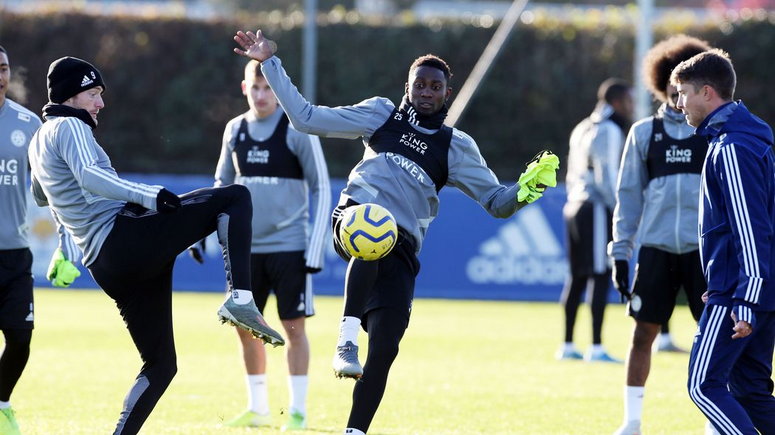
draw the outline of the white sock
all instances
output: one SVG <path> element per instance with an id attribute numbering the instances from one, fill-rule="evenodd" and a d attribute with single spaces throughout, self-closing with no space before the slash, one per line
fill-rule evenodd
<path id="1" fill-rule="evenodd" d="M 358 345 L 357 344 L 358 335 L 361 323 L 359 318 L 350 316 L 344 316 L 340 324 L 340 331 L 337 346 L 341 346 L 345 345 L 347 341 L 351 341 L 354 345 Z"/>
<path id="2" fill-rule="evenodd" d="M 306 400 L 308 385 L 308 375 L 292 375 L 288 377 L 289 387 L 289 409 L 306 416 Z"/>
<path id="3" fill-rule="evenodd" d="M 360 431 L 359 429 L 351 428 L 346 428 L 344 432 L 342 432 L 346 435 L 365 435 L 365 432 Z"/>
<path id="4" fill-rule="evenodd" d="M 593 355 L 599 354 L 605 352 L 605 350 L 602 344 L 594 344 L 590 346 L 590 353 Z"/>
<path id="5" fill-rule="evenodd" d="M 660 333 L 659 338 L 659 344 L 661 345 L 665 345 L 671 343 L 672 343 L 672 338 L 670 333 L 666 333 Z"/>
<path id="6" fill-rule="evenodd" d="M 572 352 L 576 350 L 573 342 L 565 342 L 563 345 L 563 351 L 566 352 Z"/>
<path id="7" fill-rule="evenodd" d="M 268 392 L 268 388 L 266 380 L 266 374 L 260 375 L 247 375 L 246 378 L 248 389 L 248 409 L 261 415 L 265 415 L 269 414 Z"/>
<path id="8" fill-rule="evenodd" d="M 0 401 L 0 409 L 6 409 L 11 407 L 11 406 L 10 402 Z"/>
<path id="9" fill-rule="evenodd" d="M 244 290 L 234 289 L 228 297 L 231 297 L 236 304 L 241 305 L 247 304 L 251 302 L 253 298 L 252 292 L 248 290 Z"/>
<path id="10" fill-rule="evenodd" d="M 636 420 L 640 421 L 642 416 L 643 399 L 645 391 L 645 387 L 641 386 L 625 386 L 625 413 L 624 422 L 626 423 L 630 421 Z"/>

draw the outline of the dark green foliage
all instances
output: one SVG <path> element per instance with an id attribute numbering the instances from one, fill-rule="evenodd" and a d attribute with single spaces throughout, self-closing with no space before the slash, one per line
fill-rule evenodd
<path id="1" fill-rule="evenodd" d="M 233 21 L 188 21 L 181 19 L 95 16 L 71 13 L 20 15 L 0 11 L 0 43 L 8 50 L 13 69 L 26 72 L 15 79 L 26 77 L 27 106 L 38 113 L 46 101 L 45 75 L 50 61 L 65 55 L 79 56 L 98 65 L 107 82 L 106 103 L 96 134 L 120 172 L 213 173 L 218 156 L 225 122 L 248 108 L 239 86 L 245 60 L 232 52 L 234 30 L 263 28 L 280 45 L 279 57 L 297 85 L 301 86 L 301 29 L 265 14 L 241 15 Z M 540 20 L 530 26 L 519 24 L 457 126 L 474 137 L 491 167 L 505 181 L 513 181 L 538 149 L 551 148 L 564 160 L 570 129 L 593 109 L 597 85 L 608 76 L 632 78 L 633 27 L 611 22 L 590 23 L 587 19 L 575 24 Z M 362 22 L 350 25 L 331 19 L 320 19 L 317 103 L 332 106 L 351 104 L 379 94 L 398 103 L 403 93 L 409 64 L 420 55 L 433 52 L 447 60 L 453 70 L 453 90 L 459 90 L 495 30 L 446 21 L 427 26 L 420 24 L 370 26 Z M 716 27 L 680 28 L 730 52 L 739 74 L 737 96 L 766 121 L 775 122 L 775 87 L 771 86 L 770 48 L 775 44 L 775 27 L 768 21 L 748 20 Z M 361 156 L 363 144 L 359 141 L 322 139 L 332 176 L 344 177 Z M 662 30 L 655 37 L 658 41 L 675 30 Z"/>

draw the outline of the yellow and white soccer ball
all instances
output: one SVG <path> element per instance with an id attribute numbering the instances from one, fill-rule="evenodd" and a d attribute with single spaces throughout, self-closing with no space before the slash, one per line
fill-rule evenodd
<path id="1" fill-rule="evenodd" d="M 398 228 L 394 217 L 387 209 L 379 205 L 371 203 L 365 203 L 346 208 L 342 214 L 338 237 L 343 245 L 352 256 L 361 260 L 370 261 L 377 260 L 384 257 L 392 250 L 396 243 L 398 234 Z"/>

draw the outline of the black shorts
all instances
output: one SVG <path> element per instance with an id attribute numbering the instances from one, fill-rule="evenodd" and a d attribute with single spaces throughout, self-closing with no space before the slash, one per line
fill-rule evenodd
<path id="1" fill-rule="evenodd" d="M 34 325 L 33 298 L 33 279 L 31 271 L 32 263 L 32 252 L 27 248 L 8 250 L 0 250 L 0 329 L 33 329 Z"/>
<path id="2" fill-rule="evenodd" d="M 704 307 L 700 297 L 706 290 L 706 282 L 703 274 L 698 250 L 683 254 L 672 254 L 662 250 L 650 247 L 640 247 L 633 285 L 633 297 L 638 296 L 640 300 L 640 309 L 635 311 L 631 302 L 629 306 L 629 314 L 637 320 L 657 324 L 663 324 L 669 320 L 675 307 L 679 290 L 683 288 L 693 317 L 698 321 Z"/>
<path id="3" fill-rule="evenodd" d="M 407 315 L 407 320 L 411 311 L 416 277 L 420 269 L 420 264 L 417 258 L 415 245 L 413 237 L 403 228 L 399 227 L 396 245 L 388 255 L 378 260 L 378 277 L 374 287 L 367 298 L 362 317 L 362 325 L 366 325 L 365 317 L 369 311 L 379 308 L 394 308 Z M 340 242 L 338 235 L 342 212 L 347 207 L 359 204 L 349 199 L 346 204 L 338 206 L 332 211 L 332 232 L 334 249 L 339 256 L 346 261 L 350 260 L 350 254 Z"/>
<path id="4" fill-rule="evenodd" d="M 306 273 L 304 251 L 291 251 L 262 254 L 251 254 L 251 260 L 250 264 L 253 296 L 257 307 L 263 314 L 270 292 L 274 292 L 276 296 L 279 319 L 288 320 L 314 315 L 314 299 L 311 282 L 311 277 Z"/>
<path id="5" fill-rule="evenodd" d="M 610 274 L 610 263 L 606 251 L 608 242 L 612 241 L 612 214 L 604 205 L 586 201 L 577 203 L 566 204 L 564 211 L 564 217 L 566 228 L 567 252 L 571 274 L 575 276 L 586 276 L 602 274 Z"/>
<path id="6" fill-rule="evenodd" d="M 378 273 L 376 282 L 372 291 L 368 297 L 364 309 L 364 317 L 369 311 L 379 308 L 394 308 L 406 314 L 408 319 L 411 310 L 414 293 L 416 277 L 420 269 L 420 263 L 416 256 L 414 241 L 403 229 L 399 228 L 399 236 L 393 250 L 386 256 L 378 260 Z"/>

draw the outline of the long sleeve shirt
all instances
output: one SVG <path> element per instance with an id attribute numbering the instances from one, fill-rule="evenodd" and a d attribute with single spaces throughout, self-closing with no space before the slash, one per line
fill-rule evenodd
<path id="1" fill-rule="evenodd" d="M 773 133 L 768 125 L 750 113 L 742 102 L 731 102 L 711 112 L 697 129 L 697 134 L 709 138 L 709 147 L 702 174 L 699 230 L 701 259 L 708 286 L 708 303 L 723 305 L 744 304 L 755 310 L 775 311 L 775 281 L 772 276 L 775 271 L 775 154 L 773 150 Z"/>
<path id="2" fill-rule="evenodd" d="M 4 104 L 0 108 L 0 205 L 0 250 L 20 249 L 29 247 L 27 219 L 27 207 L 28 147 L 32 137 L 41 124 L 40 118 L 30 111 L 12 100 L 6 98 Z"/>
<path id="3" fill-rule="evenodd" d="M 700 174 L 685 172 L 650 178 L 648 164 L 654 117 L 650 116 L 639 121 L 630 129 L 620 167 L 616 193 L 617 202 L 613 217 L 613 240 L 610 254 L 616 260 L 628 260 L 632 258 L 634 246 L 637 240 L 640 244 L 675 254 L 684 254 L 698 249 L 697 226 L 699 199 Z M 658 110 L 666 133 L 671 139 L 682 140 L 694 136 L 694 128 L 687 123 L 683 114 L 668 108 L 663 104 Z M 704 160 L 704 154 L 697 153 L 690 158 Z"/>
<path id="4" fill-rule="evenodd" d="M 387 153 L 376 153 L 367 148 L 362 159 L 351 171 L 347 184 L 340 196 L 339 204 L 345 204 L 349 198 L 358 203 L 374 202 L 382 205 L 394 215 L 398 225 L 412 235 L 418 253 L 430 224 L 437 215 L 439 206 L 438 191 L 428 175 L 418 176 L 422 168 L 405 158 Z M 291 81 L 277 56 L 262 62 L 262 72 L 294 127 L 300 131 L 318 136 L 356 139 L 361 138 L 365 147 L 374 132 L 386 122 L 395 108 L 394 104 L 386 98 L 374 97 L 349 106 L 331 107 L 312 105 L 301 95 Z M 448 155 L 448 176 L 446 185 L 455 187 L 477 202 L 491 215 L 503 218 L 511 216 L 523 205 L 515 200 L 519 185 L 506 186 L 501 184 L 496 176 L 487 166 L 474 140 L 462 131 L 453 129 Z M 432 135 L 435 131 L 415 126 L 418 131 Z"/>
<path id="5" fill-rule="evenodd" d="M 101 247 L 113 227 L 116 215 L 127 202 L 137 203 L 151 210 L 156 210 L 156 197 L 163 186 L 149 185 L 128 181 L 118 176 L 107 155 L 94 138 L 91 128 L 84 122 L 74 117 L 49 117 L 33 137 L 29 149 L 29 159 L 31 167 L 33 197 L 39 206 L 49 205 L 57 223 L 59 232 L 67 231 L 81 252 L 62 245 L 66 257 L 75 263 L 83 252 L 83 264 L 89 266 L 97 257 Z"/>
<path id="6" fill-rule="evenodd" d="M 621 128 L 610 118 L 614 111 L 610 105 L 600 104 L 591 115 L 576 126 L 570 135 L 566 180 L 567 199 L 569 203 L 586 201 L 603 204 L 612 211 L 615 205 L 615 188 L 620 160 L 625 138 Z"/>
<path id="7" fill-rule="evenodd" d="M 272 137 L 284 113 L 279 107 L 274 113 L 265 118 L 258 119 L 251 111 L 229 121 L 224 132 L 220 156 L 215 175 L 215 186 L 237 183 L 249 188 L 253 201 L 252 240 L 251 253 L 266 253 L 305 250 L 306 266 L 321 269 L 323 265 L 331 208 L 331 188 L 326 163 L 318 137 L 301 133 L 289 126 L 283 141 L 301 167 L 303 178 L 241 174 L 238 170 L 239 164 L 236 160 L 235 145 L 243 119 L 247 121 L 247 132 L 253 140 L 263 142 Z M 267 154 L 260 164 L 270 166 L 280 164 Z"/>

